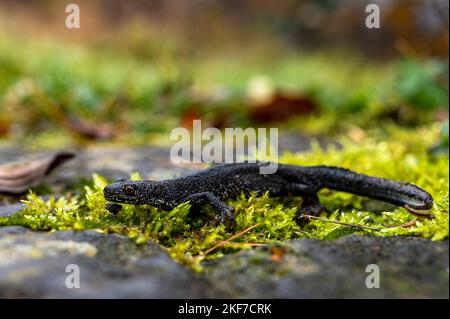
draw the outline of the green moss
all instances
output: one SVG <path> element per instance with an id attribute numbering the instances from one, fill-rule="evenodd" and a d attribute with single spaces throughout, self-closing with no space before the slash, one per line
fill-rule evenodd
<path id="1" fill-rule="evenodd" d="M 430 192 L 436 201 L 432 212 L 435 218 L 427 219 L 413 216 L 403 208 L 397 207 L 381 213 L 376 213 L 365 211 L 366 204 L 369 200 L 347 193 L 333 192 L 325 190 L 319 194 L 324 205 L 335 212 L 327 219 L 353 224 L 370 226 L 381 229 L 376 231 L 339 225 L 318 220 L 314 220 L 303 229 L 300 236 L 327 239 L 334 239 L 352 233 L 380 236 L 405 235 L 420 236 L 436 240 L 448 238 L 449 230 L 448 217 L 449 167 L 448 156 L 433 156 L 428 153 L 429 146 L 439 138 L 440 130 L 438 124 L 417 130 L 402 129 L 386 126 L 377 133 L 365 138 L 358 144 L 345 137 L 342 139 L 343 149 L 330 148 L 325 151 L 315 145 L 312 152 L 295 154 L 285 154 L 281 160 L 286 163 L 301 165 L 313 165 L 319 163 L 346 167 L 366 174 L 414 183 Z M 407 227 L 398 226 L 416 221 L 414 225 Z"/>
<path id="2" fill-rule="evenodd" d="M 0 218 L 0 225 L 22 225 L 33 229 L 50 231 L 72 229 L 78 230 L 95 229 L 105 233 L 118 233 L 128 236 L 138 244 L 143 244 L 149 240 L 154 240 L 162 244 L 174 259 L 196 270 L 201 270 L 201 263 L 206 260 L 212 260 L 229 253 L 259 245 L 297 238 L 335 239 L 350 234 L 374 236 L 390 236 L 399 235 L 420 236 L 436 240 L 446 239 L 449 235 L 448 210 L 449 159 L 447 155 L 438 156 L 429 154 L 426 150 L 439 138 L 440 126 L 434 126 L 412 131 L 388 126 L 357 143 L 344 136 L 341 140 L 342 149 L 330 147 L 326 151 L 313 144 L 311 152 L 294 154 L 286 153 L 279 160 L 284 163 L 303 165 L 327 164 L 347 167 L 359 172 L 414 183 L 430 192 L 435 199 L 432 219 L 419 218 L 408 213 L 403 207 L 393 207 L 381 213 L 377 208 L 374 213 L 367 209 L 369 200 L 352 194 L 323 190 L 319 195 L 323 204 L 333 212 L 330 216 L 322 216 L 325 220 L 313 220 L 301 229 L 293 220 L 297 207 L 302 204 L 300 198 L 270 198 L 267 193 L 262 196 L 242 196 L 229 202 L 236 210 L 237 227 L 231 234 L 222 226 L 212 225 L 212 211 L 207 206 L 202 217 L 189 215 L 189 203 L 185 203 L 170 211 L 161 211 L 153 207 L 125 205 L 119 214 L 113 216 L 105 208 L 106 201 L 101 191 L 108 183 L 102 176 L 94 175 L 92 181 L 79 196 L 67 196 L 45 200 L 31 192 L 25 201 L 27 208 L 20 213 L 8 218 Z M 137 174 L 132 174 L 131 179 L 141 179 Z M 358 225 L 379 229 L 375 230 L 358 227 Z M 356 226 L 338 224 L 333 221 L 351 224 Z"/>

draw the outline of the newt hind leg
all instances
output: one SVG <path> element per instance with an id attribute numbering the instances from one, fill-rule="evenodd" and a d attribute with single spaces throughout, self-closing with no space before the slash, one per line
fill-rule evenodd
<path id="1" fill-rule="evenodd" d="M 296 215 L 296 219 L 297 223 L 302 225 L 310 221 L 310 218 L 307 216 L 318 216 L 322 212 L 330 213 L 321 203 L 316 193 L 317 190 L 306 185 L 300 184 L 292 184 L 291 187 L 291 191 L 293 195 L 302 197 L 303 200 L 302 205 L 297 211 Z"/>
<path id="2" fill-rule="evenodd" d="M 303 200 L 302 207 L 301 207 L 297 210 L 297 214 L 296 219 L 298 223 L 302 224 L 311 220 L 308 216 L 318 216 L 323 212 L 329 213 L 328 209 L 323 206 L 320 202 L 318 197 L 315 193 L 310 195 L 305 195 L 303 196 Z"/>

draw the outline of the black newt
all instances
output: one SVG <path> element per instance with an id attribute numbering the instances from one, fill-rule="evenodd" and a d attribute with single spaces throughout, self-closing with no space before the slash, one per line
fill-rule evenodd
<path id="1" fill-rule="evenodd" d="M 268 192 L 270 196 L 299 196 L 303 198 L 303 202 L 297 213 L 297 220 L 301 222 L 303 214 L 316 215 L 327 210 L 320 204 L 317 192 L 324 188 L 352 193 L 383 201 L 404 207 L 412 213 L 422 215 L 428 215 L 427 211 L 433 206 L 433 198 L 428 192 L 412 184 L 360 174 L 344 168 L 327 166 L 299 166 L 278 164 L 278 170 L 273 174 L 260 174 L 260 167 L 263 163 L 237 163 L 233 164 L 221 164 L 181 177 L 160 181 L 130 181 L 122 180 L 109 185 L 104 188 L 104 197 L 111 202 L 108 207 L 112 212 L 116 212 L 120 209 L 120 205 L 112 203 L 122 203 L 140 205 L 146 204 L 165 210 L 170 210 L 182 203 L 189 201 L 192 208 L 198 208 L 207 203 L 211 205 L 217 213 L 216 218 L 218 222 L 223 223 L 231 228 L 236 224 L 233 215 L 234 209 L 223 202 L 229 198 L 235 198 L 242 193 L 247 195 L 253 192 L 260 194 Z"/>

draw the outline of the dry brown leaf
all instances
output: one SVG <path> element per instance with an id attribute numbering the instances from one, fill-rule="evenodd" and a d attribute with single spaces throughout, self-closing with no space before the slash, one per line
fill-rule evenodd
<path id="1" fill-rule="evenodd" d="M 32 186 L 38 183 L 41 179 L 47 175 L 57 167 L 68 160 L 73 158 L 75 154 L 71 152 L 64 151 L 45 157 L 0 165 L 0 193 L 16 194 L 20 194 L 28 190 Z"/>
<path id="2" fill-rule="evenodd" d="M 110 124 L 106 123 L 95 123 L 84 120 L 72 119 L 68 118 L 64 123 L 65 127 L 69 130 L 76 133 L 85 138 L 95 140 L 108 140 L 114 138 L 114 129 Z"/>
<path id="3" fill-rule="evenodd" d="M 272 99 L 262 102 L 252 103 L 250 106 L 250 118 L 254 121 L 259 123 L 282 122 L 287 120 L 294 116 L 311 114 L 318 109 L 318 105 L 308 96 L 299 95 L 277 92 L 270 98 Z"/>
<path id="4" fill-rule="evenodd" d="M 272 246 L 270 250 L 271 258 L 272 261 L 275 262 L 281 262 L 286 252 L 286 248 L 281 246 Z"/>

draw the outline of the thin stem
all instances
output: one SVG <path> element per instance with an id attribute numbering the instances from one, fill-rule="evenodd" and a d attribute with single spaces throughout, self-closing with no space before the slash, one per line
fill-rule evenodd
<path id="1" fill-rule="evenodd" d="M 207 255 L 226 244 L 227 243 L 235 239 L 240 237 L 246 233 L 261 225 L 262 224 L 256 224 L 254 225 L 249 227 L 234 235 L 230 237 L 224 241 L 219 242 L 219 243 L 205 251 L 206 252 L 201 253 L 201 255 Z"/>

